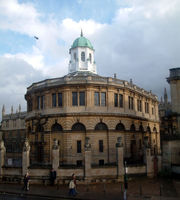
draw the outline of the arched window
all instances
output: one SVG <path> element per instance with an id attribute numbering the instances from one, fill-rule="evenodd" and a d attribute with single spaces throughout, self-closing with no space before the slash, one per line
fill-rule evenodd
<path id="1" fill-rule="evenodd" d="M 108 130 L 108 128 L 106 124 L 101 122 L 99 123 L 95 126 L 95 130 Z"/>
<path id="2" fill-rule="evenodd" d="M 89 53 L 89 58 L 91 64 L 92 62 L 92 57 L 91 53 Z"/>
<path id="3" fill-rule="evenodd" d="M 81 61 L 85 62 L 85 52 L 81 52 Z"/>
<path id="4" fill-rule="evenodd" d="M 121 123 L 120 123 L 116 125 L 116 130 L 123 131 L 125 130 L 125 128 L 123 124 Z"/>
<path id="5" fill-rule="evenodd" d="M 136 130 L 135 125 L 133 123 L 130 128 L 130 131 L 135 132 Z"/>
<path id="6" fill-rule="evenodd" d="M 55 122 L 56 123 L 52 125 L 51 130 L 53 132 L 59 132 L 63 130 L 61 125 L 59 123 Z"/>
<path id="7" fill-rule="evenodd" d="M 38 124 L 36 128 L 36 132 L 43 132 L 44 130 L 43 126 L 40 124 Z"/>
<path id="8" fill-rule="evenodd" d="M 147 126 L 147 132 L 150 133 L 151 133 L 151 130 L 149 126 Z"/>
<path id="9" fill-rule="evenodd" d="M 139 132 L 144 132 L 144 129 L 142 125 L 140 125 L 139 128 Z"/>
<path id="10" fill-rule="evenodd" d="M 85 126 L 81 123 L 77 122 L 79 123 L 75 123 L 72 127 L 72 131 L 81 131 L 85 132 L 86 130 Z"/>

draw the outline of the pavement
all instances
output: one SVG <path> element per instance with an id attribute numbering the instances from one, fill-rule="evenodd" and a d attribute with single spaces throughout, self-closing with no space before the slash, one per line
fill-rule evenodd
<path id="1" fill-rule="evenodd" d="M 96 200 L 123 200 L 123 186 L 119 183 L 101 183 L 85 184 L 87 185 L 82 184 L 78 184 L 78 180 L 77 182 L 78 186 L 77 187 L 78 194 L 74 197 L 69 197 L 68 192 L 68 185 L 42 186 L 44 185 L 30 185 L 30 191 L 23 191 L 22 188 L 23 186 L 19 184 L 7 184 L 0 183 L 0 194 L 13 194 L 25 197 L 28 199 L 28 197 L 32 197 L 48 199 L 63 199 Z M 127 196 L 127 200 L 180 200 L 180 180 L 164 179 L 150 179 L 146 177 L 138 177 L 134 178 L 129 178 L 128 183 Z"/>

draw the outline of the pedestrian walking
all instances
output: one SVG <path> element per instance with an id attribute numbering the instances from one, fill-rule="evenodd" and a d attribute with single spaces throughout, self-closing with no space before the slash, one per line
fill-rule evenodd
<path id="1" fill-rule="evenodd" d="M 56 178 L 56 171 L 52 168 L 50 172 L 50 184 L 53 186 L 55 182 Z"/>
<path id="2" fill-rule="evenodd" d="M 78 194 L 77 189 L 77 183 L 75 174 L 72 174 L 72 178 L 74 182 L 75 186 L 75 190 L 76 194 Z"/>
<path id="3" fill-rule="evenodd" d="M 29 189 L 29 181 L 30 177 L 28 171 L 24 176 L 23 183 L 24 181 L 24 185 L 23 190 L 24 190 L 28 191 Z"/>
<path id="4" fill-rule="evenodd" d="M 74 180 L 72 179 L 69 184 L 69 195 L 71 196 L 75 196 L 76 195 L 75 186 Z"/>

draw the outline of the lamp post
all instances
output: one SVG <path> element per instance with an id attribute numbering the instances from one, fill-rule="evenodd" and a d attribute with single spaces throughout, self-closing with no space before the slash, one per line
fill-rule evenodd
<path id="1" fill-rule="evenodd" d="M 127 171 L 127 167 L 126 162 L 125 160 L 124 167 L 124 200 L 127 200 L 127 196 L 128 182 Z"/>

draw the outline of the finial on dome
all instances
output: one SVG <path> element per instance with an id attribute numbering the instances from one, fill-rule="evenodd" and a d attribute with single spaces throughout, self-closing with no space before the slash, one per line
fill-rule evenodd
<path id="1" fill-rule="evenodd" d="M 83 37 L 83 32 L 81 28 L 81 35 L 79 36 Z"/>

